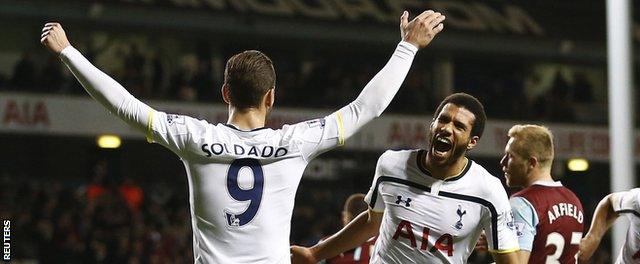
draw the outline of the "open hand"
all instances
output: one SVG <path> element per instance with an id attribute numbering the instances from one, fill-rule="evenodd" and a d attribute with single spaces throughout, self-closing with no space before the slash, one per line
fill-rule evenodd
<path id="1" fill-rule="evenodd" d="M 66 36 L 65 32 L 60 24 L 56 22 L 51 22 L 45 24 L 42 30 L 41 38 L 40 42 L 51 51 L 56 54 L 60 54 L 61 51 L 68 46 L 71 46 Z"/>
<path id="2" fill-rule="evenodd" d="M 445 20 L 445 16 L 438 12 L 435 12 L 431 10 L 427 10 L 422 13 L 409 22 L 408 19 L 409 15 L 408 11 L 404 11 L 401 17 L 400 22 L 401 36 L 403 40 L 410 43 L 419 48 L 423 48 L 427 46 L 439 32 L 443 31 L 444 25 L 441 23 Z"/>

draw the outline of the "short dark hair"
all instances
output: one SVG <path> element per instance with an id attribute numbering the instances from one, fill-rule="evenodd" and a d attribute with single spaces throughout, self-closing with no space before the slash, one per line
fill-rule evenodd
<path id="1" fill-rule="evenodd" d="M 471 132 L 471 136 L 475 136 L 482 137 L 486 120 L 486 116 L 484 108 L 482 104 L 478 99 L 471 95 L 464 93 L 455 93 L 448 96 L 441 102 L 437 108 L 433 117 L 434 119 L 438 117 L 444 106 L 450 103 L 460 107 L 463 107 L 469 111 L 474 114 L 475 118 Z"/>
<path id="2" fill-rule="evenodd" d="M 232 105 L 238 108 L 242 109 L 258 107 L 263 97 L 269 89 L 274 88 L 276 78 L 273 63 L 270 58 L 261 52 L 256 50 L 247 50 L 231 57 L 227 62 L 224 74 L 224 83 L 230 91 L 230 100 Z"/>

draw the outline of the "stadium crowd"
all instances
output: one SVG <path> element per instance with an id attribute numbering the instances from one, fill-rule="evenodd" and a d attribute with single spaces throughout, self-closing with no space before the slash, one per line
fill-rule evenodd
<path id="1" fill-rule="evenodd" d="M 547 72 L 543 75 L 534 71 L 535 65 L 511 61 L 494 63 L 493 67 L 485 67 L 484 63 L 471 60 L 454 61 L 453 92 L 467 92 L 475 95 L 487 105 L 487 113 L 491 118 L 536 120 L 554 122 L 605 123 L 607 117 L 596 113 L 605 113 L 602 98 L 596 96 L 592 72 L 577 70 L 562 70 L 570 66 L 557 66 L 556 72 Z M 205 42 L 181 54 L 160 56 L 161 52 L 145 52 L 136 44 L 121 44 L 114 47 L 97 49 L 85 48 L 87 57 L 99 65 L 108 64 L 107 71 L 126 87 L 132 94 L 139 98 L 192 102 L 222 102 L 219 90 L 221 86 L 225 60 L 237 50 L 222 51 L 214 53 L 207 49 L 209 43 Z M 345 55 L 338 52 L 327 56 L 303 54 L 291 56 L 283 51 L 266 49 L 278 70 L 277 84 L 279 96 L 278 104 L 286 107 L 331 108 L 345 103 L 348 98 L 353 98 L 384 61 L 381 55 L 372 56 L 366 53 Z M 25 50 L 13 67 L 11 76 L 0 76 L 0 90 L 28 92 L 70 94 L 83 95 L 82 88 L 58 60 L 51 56 L 40 56 Z M 433 62 L 428 58 L 418 58 L 413 68 L 390 108 L 390 112 L 406 114 L 419 114 L 432 112 L 435 107 L 437 89 L 424 87 L 434 87 Z M 595 106 L 602 108 L 597 111 L 588 111 Z"/>
<path id="2" fill-rule="evenodd" d="M 85 179 L 43 179 L 31 176 L 21 177 L 4 174 L 0 180 L 5 191 L 0 194 L 3 204 L 3 219 L 12 219 L 12 246 L 15 260 L 33 260 L 39 263 L 193 263 L 192 238 L 187 186 L 169 186 L 161 181 L 139 183 L 129 178 L 122 179 L 106 171 L 108 166 L 102 160 L 94 167 L 94 175 Z M 293 244 L 311 245 L 340 227 L 339 217 L 342 202 L 353 190 L 346 188 L 335 188 L 335 182 L 317 181 L 303 185 L 298 195 L 299 204 L 294 211 L 291 238 Z"/>
<path id="3" fill-rule="evenodd" d="M 101 161 L 94 168 L 93 177 L 60 179 L 3 174 L 0 178 L 0 183 L 6 191 L 0 193 L 2 215 L 3 219 L 12 219 L 12 246 L 15 260 L 32 261 L 36 263 L 193 263 L 190 215 L 186 185 L 170 186 L 161 180 L 137 182 L 128 178 L 118 180 L 105 171 L 107 166 Z M 304 179 L 297 194 L 292 223 L 291 244 L 310 246 L 341 228 L 340 220 L 343 201 L 352 193 L 366 191 L 366 180 L 345 179 L 336 181 Z M 593 258 L 593 263 L 605 263 L 610 257 L 607 246 L 602 246 Z M 488 263 L 490 256 L 485 252 L 476 252 L 469 258 L 469 263 Z M 591 208 L 598 201 L 585 201 Z"/>

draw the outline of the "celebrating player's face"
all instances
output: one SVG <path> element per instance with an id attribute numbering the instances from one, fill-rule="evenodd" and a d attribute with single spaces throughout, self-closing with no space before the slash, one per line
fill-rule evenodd
<path id="1" fill-rule="evenodd" d="M 505 154 L 501 160 L 500 164 L 505 175 L 507 185 L 511 187 L 524 186 L 523 182 L 526 175 L 526 159 L 514 152 L 513 147 L 516 138 L 510 138 L 505 148 Z"/>
<path id="2" fill-rule="evenodd" d="M 465 108 L 449 103 L 444 106 L 442 110 L 431 125 L 430 134 L 430 147 L 429 151 L 430 157 L 435 164 L 444 165 L 452 164 L 464 155 L 472 139 L 471 132 L 475 118 L 474 114 Z"/>

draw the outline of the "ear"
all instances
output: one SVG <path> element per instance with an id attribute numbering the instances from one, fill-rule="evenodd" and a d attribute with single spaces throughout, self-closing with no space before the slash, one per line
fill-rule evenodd
<path id="1" fill-rule="evenodd" d="M 266 109 L 271 109 L 273 106 L 275 102 L 275 87 L 270 89 L 269 89 L 265 95 L 264 100 L 264 102 L 263 102 Z"/>
<path id="2" fill-rule="evenodd" d="M 349 212 L 345 211 L 342 211 L 341 214 L 341 218 L 343 226 L 346 226 L 349 222 L 350 215 Z"/>
<path id="3" fill-rule="evenodd" d="M 223 100 L 225 103 L 230 105 L 231 103 L 230 95 L 230 91 L 228 86 L 227 84 L 223 84 L 222 89 L 221 87 L 221 92 Z"/>
<path id="4" fill-rule="evenodd" d="M 467 150 L 471 150 L 472 149 L 477 145 L 479 138 L 478 136 L 472 136 L 468 144 L 467 145 Z"/>
<path id="5" fill-rule="evenodd" d="M 532 157 L 534 156 L 528 158 L 528 166 L 527 166 L 529 170 L 531 170 L 538 166 L 539 166 L 539 162 L 536 157 Z"/>

